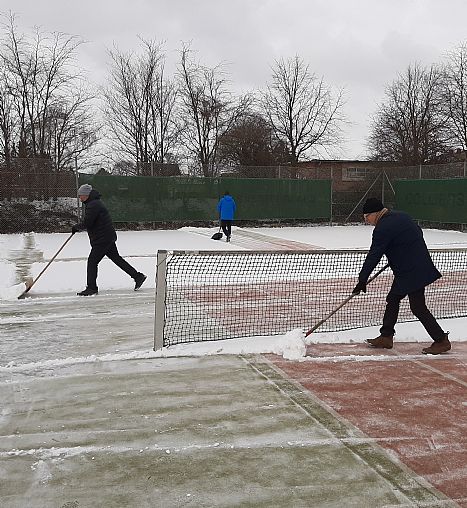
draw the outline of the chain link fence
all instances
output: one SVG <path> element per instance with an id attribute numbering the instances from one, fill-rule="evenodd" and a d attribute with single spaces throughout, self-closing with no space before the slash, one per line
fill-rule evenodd
<path id="1" fill-rule="evenodd" d="M 71 171 L 64 171 L 56 172 L 51 169 L 49 159 L 14 159 L 9 165 L 4 164 L 0 165 L 0 233 L 47 232 L 53 232 L 68 231 L 79 215 L 77 192 L 77 175 Z"/>
<path id="2" fill-rule="evenodd" d="M 256 179 L 254 178 L 332 180 L 332 223 L 345 224 L 343 223 L 361 222 L 361 205 L 368 196 L 380 197 L 387 206 L 394 207 L 395 203 L 394 181 L 402 179 L 429 179 L 462 178 L 466 177 L 466 162 L 444 164 L 401 167 L 394 165 L 361 161 L 312 161 L 296 166 L 252 166 L 220 167 L 216 169 L 219 177 Z M 8 164 L 0 162 L 0 233 L 47 232 L 67 232 L 76 221 L 80 213 L 79 202 L 77 198 L 78 176 L 74 171 L 54 171 L 50 159 L 44 158 L 15 159 Z M 177 164 L 163 165 L 154 163 L 145 166 L 143 173 L 147 176 L 153 176 L 173 178 L 184 176 Z M 429 226 L 463 229 L 462 225 L 444 225 L 437 223 L 425 223 Z M 145 223 L 143 227 L 167 227 L 167 220 L 164 224 L 154 223 Z M 174 222 L 174 228 L 184 225 Z"/>
<path id="3" fill-rule="evenodd" d="M 431 165 L 409 166 L 399 166 L 380 163 L 357 161 L 340 161 L 326 162 L 317 161 L 313 163 L 304 163 L 299 169 L 298 178 L 322 178 L 332 180 L 332 221 L 341 224 L 356 222 L 361 222 L 362 218 L 361 211 L 362 205 L 367 197 L 378 197 L 390 208 L 395 207 L 395 198 L 394 181 L 399 180 L 462 178 L 466 176 L 466 166 L 465 162 Z"/>

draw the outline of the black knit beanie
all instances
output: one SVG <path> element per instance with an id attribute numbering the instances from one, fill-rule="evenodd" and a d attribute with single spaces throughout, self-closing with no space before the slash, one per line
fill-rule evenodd
<path id="1" fill-rule="evenodd" d="M 384 207 L 383 203 L 378 199 L 376 198 L 368 198 L 364 204 L 363 207 L 363 214 L 367 214 L 381 211 Z"/>

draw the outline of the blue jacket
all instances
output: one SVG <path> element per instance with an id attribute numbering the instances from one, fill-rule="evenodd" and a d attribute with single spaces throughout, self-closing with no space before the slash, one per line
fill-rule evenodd
<path id="1" fill-rule="evenodd" d="M 394 274 L 394 280 L 390 291 L 399 295 L 405 295 L 423 288 L 440 278 L 441 275 L 434 265 L 424 240 L 422 230 L 407 213 L 396 211 L 390 211 L 381 217 L 374 228 L 371 246 L 359 275 L 359 281 L 366 281 L 382 257 L 386 255 L 389 264 Z"/>
<path id="2" fill-rule="evenodd" d="M 221 220 L 234 220 L 234 215 L 236 208 L 236 204 L 233 198 L 229 195 L 225 195 L 225 196 L 221 198 L 217 206 L 217 208 Z"/>

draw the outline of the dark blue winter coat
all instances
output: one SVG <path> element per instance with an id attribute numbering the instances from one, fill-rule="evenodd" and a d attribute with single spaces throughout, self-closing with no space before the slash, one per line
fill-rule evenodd
<path id="1" fill-rule="evenodd" d="M 440 278 L 441 275 L 434 265 L 424 240 L 422 230 L 407 213 L 396 211 L 390 211 L 381 217 L 374 228 L 371 246 L 359 275 L 359 281 L 366 281 L 384 254 L 385 255 L 394 274 L 394 279 L 391 292 L 400 295 L 405 295 L 423 288 Z"/>
<path id="2" fill-rule="evenodd" d="M 77 228 L 81 230 L 86 229 L 90 240 L 91 246 L 111 244 L 117 240 L 117 236 L 109 212 L 100 199 L 101 194 L 93 188 L 88 198 L 84 203 L 84 217 L 81 223 L 77 224 Z"/>
<path id="3" fill-rule="evenodd" d="M 220 200 L 217 206 L 217 208 L 221 220 L 233 220 L 236 208 L 236 204 L 232 196 L 228 195 L 224 195 Z"/>

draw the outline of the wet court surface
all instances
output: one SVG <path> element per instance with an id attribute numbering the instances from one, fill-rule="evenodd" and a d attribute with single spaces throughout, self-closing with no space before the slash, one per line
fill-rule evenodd
<path id="1" fill-rule="evenodd" d="M 50 363 L 28 371 L 14 372 L 0 370 L 1 396 L 0 498 L 2 507 L 139 507 L 220 506 L 329 507 L 456 506 L 449 499 L 415 474 L 382 448 L 379 438 L 369 437 L 331 411 L 314 395 L 281 375 L 271 362 L 260 357 L 213 356 L 215 357 L 101 361 L 51 367 Z"/>
<path id="2" fill-rule="evenodd" d="M 398 457 L 403 463 L 451 498 L 456 500 L 459 506 L 467 507 L 467 342 L 455 342 L 450 353 L 434 357 L 420 355 L 421 344 L 396 343 L 393 350 L 384 351 L 368 348 L 364 345 L 313 345 L 308 348 L 309 361 L 300 363 L 288 362 L 276 357 L 271 357 L 275 365 L 280 368 L 283 374 L 299 383 L 326 404 L 341 417 L 357 427 L 367 436 Z"/>
<path id="3" fill-rule="evenodd" d="M 136 292 L 130 290 L 112 291 L 101 291 L 98 296 L 86 297 L 79 297 L 74 294 L 63 294 L 29 297 L 20 301 L 5 301 L 0 303 L 0 323 L 1 329 L 0 352 L 0 366 L 10 362 L 25 363 L 74 357 L 153 348 L 154 312 L 154 289 L 142 289 Z"/>

